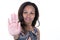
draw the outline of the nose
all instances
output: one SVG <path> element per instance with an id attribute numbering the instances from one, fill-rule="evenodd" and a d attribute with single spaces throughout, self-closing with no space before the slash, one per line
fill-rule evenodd
<path id="1" fill-rule="evenodd" d="M 27 17 L 30 17 L 30 14 L 27 14 Z"/>

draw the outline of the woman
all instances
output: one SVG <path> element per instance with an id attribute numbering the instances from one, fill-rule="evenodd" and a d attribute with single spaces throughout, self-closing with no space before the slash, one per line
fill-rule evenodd
<path id="1" fill-rule="evenodd" d="M 12 20 L 9 20 L 9 30 L 10 34 L 14 36 L 14 40 L 40 40 L 40 33 L 38 29 L 38 28 L 35 27 L 36 21 L 38 20 L 39 14 L 37 6 L 33 3 L 29 2 L 24 2 L 26 3 L 23 3 L 20 7 L 18 11 L 18 19 L 19 21 L 17 23 L 17 17 L 14 13 L 14 15 L 12 15 Z M 10 23 L 10 21 L 11 21 L 11 22 Z M 13 27 L 12 28 L 12 26 L 13 26 Z"/>

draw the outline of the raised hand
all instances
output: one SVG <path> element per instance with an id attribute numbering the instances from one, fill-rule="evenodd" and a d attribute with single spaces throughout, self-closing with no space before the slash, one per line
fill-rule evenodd
<path id="1" fill-rule="evenodd" d="M 11 14 L 11 21 L 8 17 L 8 30 L 11 35 L 17 35 L 21 32 L 21 28 L 20 21 L 18 24 L 18 16 L 15 14 Z"/>

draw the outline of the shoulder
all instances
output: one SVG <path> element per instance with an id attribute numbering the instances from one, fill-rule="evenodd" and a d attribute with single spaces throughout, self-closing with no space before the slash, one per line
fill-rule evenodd
<path id="1" fill-rule="evenodd" d="M 40 35 L 40 30 L 36 27 L 35 26 L 34 30 L 37 35 Z"/>
<path id="2" fill-rule="evenodd" d="M 36 26 L 37 32 L 37 40 L 40 40 L 40 31 Z"/>
<path id="3" fill-rule="evenodd" d="M 40 30 L 36 27 L 35 27 L 38 33 L 40 33 Z"/>

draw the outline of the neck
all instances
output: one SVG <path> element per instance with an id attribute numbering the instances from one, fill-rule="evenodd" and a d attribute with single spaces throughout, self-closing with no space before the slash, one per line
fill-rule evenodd
<path id="1" fill-rule="evenodd" d="M 33 27 L 31 26 L 27 26 L 25 29 L 28 31 L 32 31 L 33 29 Z"/>

